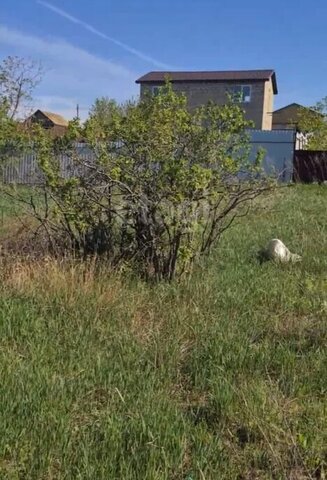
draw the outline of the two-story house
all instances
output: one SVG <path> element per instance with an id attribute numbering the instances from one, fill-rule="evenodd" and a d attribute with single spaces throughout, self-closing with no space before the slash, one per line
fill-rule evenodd
<path id="1" fill-rule="evenodd" d="M 141 98 L 148 92 L 156 93 L 159 87 L 163 85 L 168 78 L 172 84 L 174 91 L 184 93 L 187 98 L 189 108 L 192 109 L 212 101 L 217 104 L 222 105 L 226 103 L 229 97 L 240 103 L 245 112 L 246 119 L 253 121 L 255 128 L 265 130 L 272 130 L 272 117 L 274 96 L 278 93 L 276 77 L 274 70 L 250 70 L 248 71 L 206 71 L 166 72 L 162 71 L 150 72 L 136 80 L 136 84 L 140 84 L 140 90 Z"/>

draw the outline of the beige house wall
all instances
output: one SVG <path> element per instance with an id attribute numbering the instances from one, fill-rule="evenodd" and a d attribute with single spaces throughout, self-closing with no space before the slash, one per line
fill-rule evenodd
<path id="1" fill-rule="evenodd" d="M 263 113 L 262 130 L 271 130 L 272 128 L 273 110 L 274 94 L 273 89 L 273 85 L 271 80 L 265 82 L 264 89 L 264 96 Z"/>

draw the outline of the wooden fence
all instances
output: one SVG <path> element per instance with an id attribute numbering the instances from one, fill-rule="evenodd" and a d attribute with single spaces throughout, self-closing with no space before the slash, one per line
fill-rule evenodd
<path id="1" fill-rule="evenodd" d="M 310 183 L 318 182 L 320 184 L 327 181 L 327 151 L 318 151 L 300 150 L 295 152 L 294 156 L 293 173 L 293 181 L 297 182 Z"/>

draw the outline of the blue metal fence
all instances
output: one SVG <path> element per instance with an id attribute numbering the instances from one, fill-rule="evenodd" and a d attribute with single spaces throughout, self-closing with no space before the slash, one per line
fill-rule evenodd
<path id="1" fill-rule="evenodd" d="M 267 174 L 278 177 L 279 180 L 283 182 L 289 182 L 292 180 L 293 172 L 293 163 L 296 138 L 296 133 L 292 130 L 274 130 L 270 131 L 256 130 L 249 130 L 251 149 L 251 156 L 254 161 L 259 149 L 263 149 L 265 152 L 263 163 L 263 168 Z"/>
<path id="2" fill-rule="evenodd" d="M 254 130 L 249 130 L 251 149 L 250 158 L 254 161 L 259 149 L 263 149 L 265 153 L 263 164 L 264 170 L 269 174 L 277 177 L 284 182 L 288 182 L 292 181 L 294 151 L 295 147 L 295 132 L 291 130 L 274 130 L 270 131 Z M 31 184 L 37 184 L 42 182 L 42 176 L 37 164 L 37 158 L 35 154 L 27 154 L 20 158 L 12 159 L 5 167 L 3 171 L 3 181 L 6 183 Z M 59 157 L 62 175 L 68 178 L 72 176 L 78 175 L 79 166 L 68 156 L 63 155 Z M 76 151 L 77 155 L 82 161 L 91 162 L 94 157 L 90 148 L 84 144 L 76 144 Z"/>

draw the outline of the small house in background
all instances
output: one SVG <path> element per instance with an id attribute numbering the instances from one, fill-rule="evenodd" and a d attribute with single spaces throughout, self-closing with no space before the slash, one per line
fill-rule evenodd
<path id="1" fill-rule="evenodd" d="M 273 112 L 272 127 L 273 130 L 295 129 L 297 130 L 299 120 L 301 111 L 307 107 L 305 107 L 297 103 L 293 103 L 288 105 Z"/>
<path id="2" fill-rule="evenodd" d="M 296 134 L 296 150 L 300 150 L 305 149 L 308 143 L 308 137 L 311 133 L 302 131 L 299 125 L 301 114 L 306 111 L 312 115 L 312 119 L 315 116 L 320 117 L 324 116 L 322 114 L 308 107 L 305 107 L 297 103 L 292 103 L 273 112 L 272 129 L 275 130 L 293 130 Z"/>
<path id="3" fill-rule="evenodd" d="M 299 122 L 301 115 L 301 113 L 306 112 L 311 114 L 313 119 L 315 116 L 321 118 L 325 115 L 309 107 L 303 106 L 297 103 L 293 103 L 288 105 L 273 112 L 273 117 L 272 126 L 274 130 L 282 129 L 294 129 L 299 131 Z"/>
<path id="4" fill-rule="evenodd" d="M 65 134 L 67 130 L 68 126 L 68 122 L 65 118 L 58 114 L 50 112 L 40 110 L 36 110 L 31 116 L 26 119 L 24 123 L 27 125 L 37 123 L 46 129 L 50 131 L 51 135 L 54 137 L 59 137 Z"/>
<path id="5" fill-rule="evenodd" d="M 274 95 L 278 94 L 276 75 L 273 69 L 268 70 L 230 71 L 205 71 L 168 72 L 162 71 L 150 72 L 138 79 L 136 83 L 140 84 L 140 91 L 141 97 L 148 92 L 155 95 L 167 79 L 171 82 L 173 90 L 178 93 L 184 93 L 187 99 L 188 105 L 191 110 L 195 108 L 206 104 L 211 101 L 219 105 L 226 104 L 230 96 L 238 102 L 245 113 L 245 118 L 252 121 L 256 129 L 268 130 L 272 130 L 272 118 Z"/>

